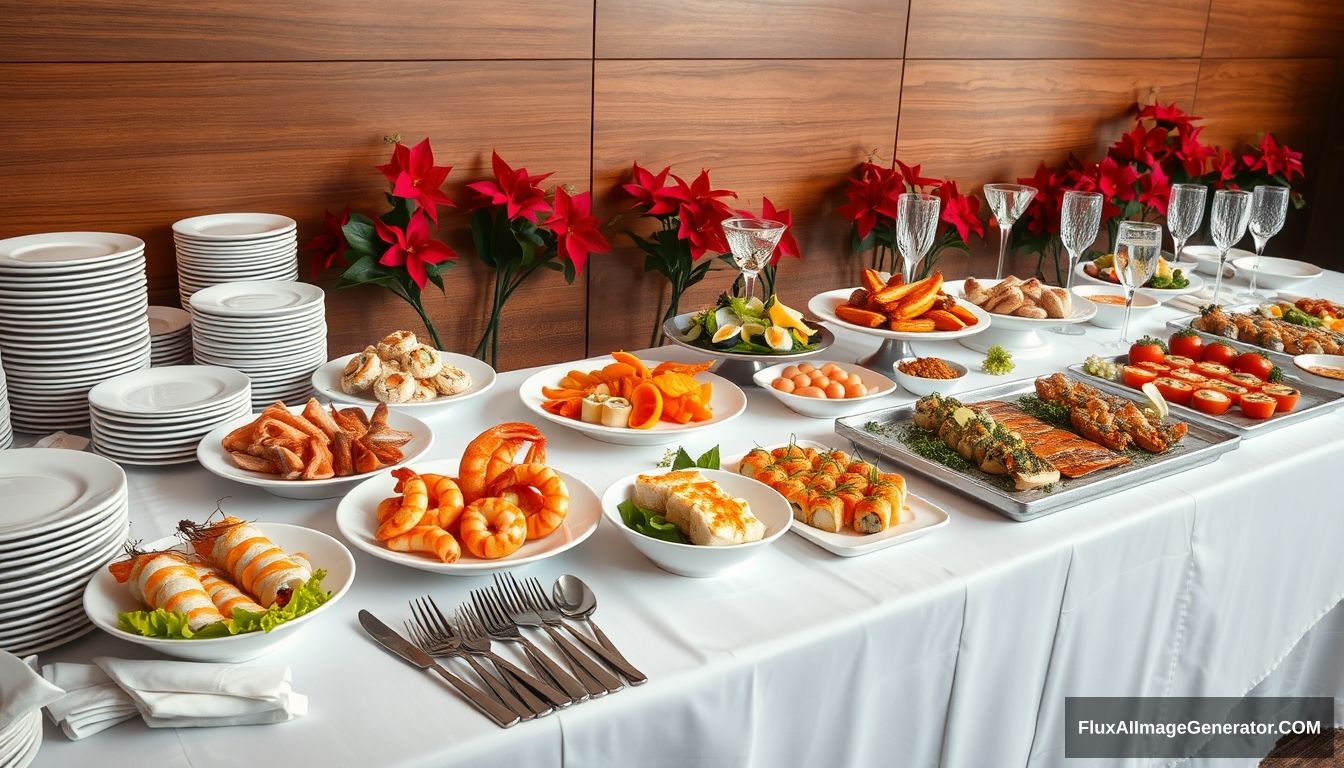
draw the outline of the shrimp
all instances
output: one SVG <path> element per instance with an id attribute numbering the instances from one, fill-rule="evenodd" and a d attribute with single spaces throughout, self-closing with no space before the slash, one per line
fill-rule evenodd
<path id="1" fill-rule="evenodd" d="M 378 523 L 381 524 L 387 520 L 402 504 L 402 496 L 392 496 L 381 501 L 376 510 L 376 518 Z"/>
<path id="2" fill-rule="evenodd" d="M 483 559 L 497 559 L 507 556 L 521 547 L 527 536 L 527 522 L 523 512 L 517 505 L 500 498 L 483 498 L 470 503 L 463 513 L 460 527 L 462 543 L 470 554 Z"/>
<path id="3" fill-rule="evenodd" d="M 426 511 L 426 522 L 435 524 L 451 533 L 457 524 L 464 508 L 463 494 L 456 480 L 442 475 L 426 474 L 422 476 L 428 488 L 430 508 Z"/>
<path id="4" fill-rule="evenodd" d="M 428 491 L 424 480 L 412 470 L 402 467 L 391 472 L 399 481 L 398 485 L 403 489 L 402 503 L 388 518 L 380 524 L 376 532 L 376 538 L 385 541 L 406 533 L 421 523 L 428 509 Z"/>
<path id="5" fill-rule="evenodd" d="M 390 538 L 385 542 L 388 548 L 397 551 L 433 554 L 445 563 L 457 562 L 461 554 L 460 546 L 452 534 L 435 525 L 421 525 L 412 528 L 407 532 Z"/>
<path id="6" fill-rule="evenodd" d="M 525 458 L 525 462 L 545 462 L 545 438 L 535 426 L 522 422 L 508 422 L 484 431 L 468 444 L 460 463 L 458 484 L 466 502 L 475 501 L 483 496 L 486 486 L 512 465 L 518 451 L 525 445 L 530 445 Z"/>
<path id="7" fill-rule="evenodd" d="M 556 471 L 541 463 L 528 463 L 514 466 L 498 476 L 490 486 L 489 496 L 501 498 L 521 508 L 521 496 L 515 489 L 535 489 L 540 493 L 541 502 L 538 507 L 524 512 L 527 525 L 527 540 L 539 539 L 551 533 L 564 521 L 568 511 L 569 493 L 564 481 Z"/>

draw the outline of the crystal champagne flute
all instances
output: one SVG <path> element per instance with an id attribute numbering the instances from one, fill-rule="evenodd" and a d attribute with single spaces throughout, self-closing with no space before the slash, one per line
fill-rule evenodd
<path id="1" fill-rule="evenodd" d="M 1099 228 L 1104 197 L 1099 193 L 1076 191 L 1065 191 L 1061 207 L 1060 235 L 1062 243 L 1069 255 L 1069 263 L 1065 289 L 1073 299 L 1071 292 L 1076 267 L 1083 253 L 1095 241 Z M 1081 335 L 1085 332 L 1077 323 L 1053 328 L 1053 332 L 1065 335 Z"/>
<path id="2" fill-rule="evenodd" d="M 1174 244 L 1173 259 L 1179 261 L 1186 243 L 1199 229 L 1202 222 L 1207 194 L 1207 189 L 1204 185 L 1179 183 L 1172 184 L 1166 217 L 1166 223 Z"/>
<path id="3" fill-rule="evenodd" d="M 1120 283 L 1126 289 L 1126 307 L 1119 340 L 1105 345 L 1108 351 L 1115 353 L 1124 351 L 1129 345 L 1128 330 L 1133 300 L 1137 290 L 1149 281 L 1157 270 L 1163 238 L 1162 227 L 1156 223 L 1125 221 L 1119 224 L 1114 251 L 1115 270 Z"/>
<path id="4" fill-rule="evenodd" d="M 904 193 L 898 196 L 897 206 L 896 229 L 897 246 L 902 256 L 902 274 L 906 283 L 912 282 L 917 268 L 932 246 L 936 235 L 941 201 L 937 196 L 917 193 Z"/>
<path id="5" fill-rule="evenodd" d="M 1034 187 L 1017 184 L 997 183 L 985 185 L 983 189 L 986 199 L 999 226 L 1001 238 L 996 278 L 1000 280 L 1004 277 L 1004 272 L 1010 232 L 1015 223 L 1025 211 L 1037 191 Z"/>
<path id="6" fill-rule="evenodd" d="M 1211 214 L 1210 233 L 1219 254 L 1219 258 L 1212 300 L 1215 304 L 1219 302 L 1227 252 L 1246 234 L 1250 216 L 1252 193 L 1241 190 L 1223 190 L 1215 191 Z"/>
<path id="7" fill-rule="evenodd" d="M 1256 258 L 1252 271 L 1249 289 L 1245 292 L 1237 294 L 1236 298 L 1251 301 L 1269 298 L 1271 294 L 1258 290 L 1258 273 L 1265 248 L 1269 239 L 1279 232 L 1284 226 L 1289 198 L 1289 188 L 1275 185 L 1262 185 L 1254 187 L 1250 213 L 1249 228 L 1255 243 Z"/>
<path id="8" fill-rule="evenodd" d="M 748 217 L 735 217 L 724 220 L 722 224 L 734 261 L 741 271 L 745 299 L 753 297 L 757 274 L 770 263 L 771 256 L 786 228 L 785 224 L 772 220 Z"/>

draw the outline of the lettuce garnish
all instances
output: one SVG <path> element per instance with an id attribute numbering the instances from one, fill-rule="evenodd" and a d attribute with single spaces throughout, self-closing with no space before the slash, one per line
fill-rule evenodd
<path id="1" fill-rule="evenodd" d="M 288 602 L 283 606 L 274 605 L 262 612 L 250 612 L 243 609 L 234 609 L 232 618 L 205 626 L 195 631 L 190 630 L 185 614 L 160 609 L 123 612 L 118 614 L 118 624 L 123 630 L 144 636 L 165 639 L 207 639 L 260 631 L 268 632 L 278 626 L 311 612 L 329 600 L 332 592 L 322 590 L 321 583 L 327 572 L 318 569 L 306 583 L 292 593 Z"/>

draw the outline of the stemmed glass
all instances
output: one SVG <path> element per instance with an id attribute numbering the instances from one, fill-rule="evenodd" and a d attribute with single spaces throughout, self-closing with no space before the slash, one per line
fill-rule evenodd
<path id="1" fill-rule="evenodd" d="M 1066 292 L 1071 292 L 1076 267 L 1083 253 L 1095 240 L 1098 232 L 1103 202 L 1102 193 L 1075 191 L 1065 191 L 1061 207 L 1060 235 L 1062 243 L 1069 255 L 1069 264 L 1065 288 Z M 1077 324 L 1053 327 L 1053 332 L 1065 335 L 1082 335 L 1085 331 Z"/>
<path id="2" fill-rule="evenodd" d="M 1247 230 L 1251 211 L 1252 193 L 1241 190 L 1224 190 L 1216 190 L 1213 201 L 1210 225 L 1210 234 L 1219 253 L 1219 258 L 1212 300 L 1216 305 L 1219 300 L 1227 252 L 1243 238 Z"/>
<path id="3" fill-rule="evenodd" d="M 1261 185 L 1254 188 L 1250 214 L 1249 227 L 1256 246 L 1256 257 L 1248 291 L 1237 294 L 1236 298 L 1251 301 L 1267 298 L 1271 295 L 1257 289 L 1258 273 L 1264 250 L 1269 239 L 1280 231 L 1284 224 L 1289 200 L 1289 188 L 1275 185 Z"/>
<path id="4" fill-rule="evenodd" d="M 1171 189 L 1166 217 L 1166 223 L 1172 237 L 1174 246 L 1173 259 L 1178 261 L 1188 239 L 1198 231 L 1202 222 L 1207 194 L 1207 189 L 1204 185 L 1179 183 L 1171 185 Z"/>
<path id="5" fill-rule="evenodd" d="M 1032 199 L 1038 193 L 1034 187 L 1017 184 L 998 183 L 985 185 L 983 189 L 986 199 L 999 226 L 1001 237 L 999 256 L 995 279 L 1003 279 L 1010 232 L 1015 223 L 1025 211 Z"/>
<path id="6" fill-rule="evenodd" d="M 1114 265 L 1119 282 L 1126 290 L 1126 308 L 1119 341 L 1109 343 L 1104 347 L 1111 352 L 1122 352 L 1128 347 L 1128 326 L 1135 294 L 1155 273 L 1159 262 L 1163 237 L 1162 228 L 1158 223 L 1125 221 L 1119 224 L 1114 250 Z"/>
<path id="7" fill-rule="evenodd" d="M 743 298 L 749 299 L 753 296 L 757 274 L 770 263 L 771 256 L 787 226 L 779 221 L 747 217 L 736 217 L 724 220 L 722 224 L 734 261 L 741 271 L 744 294 Z"/>
<path id="8" fill-rule="evenodd" d="M 897 203 L 896 230 L 897 246 L 902 256 L 902 274 L 906 283 L 912 283 L 916 268 L 926 255 L 933 244 L 939 219 L 940 199 L 933 195 L 914 193 L 904 193 L 899 195 Z"/>

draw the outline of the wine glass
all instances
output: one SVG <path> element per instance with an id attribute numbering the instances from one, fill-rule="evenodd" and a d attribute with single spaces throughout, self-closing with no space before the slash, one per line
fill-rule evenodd
<path id="1" fill-rule="evenodd" d="M 1210 234 L 1219 253 L 1219 258 L 1212 300 L 1215 304 L 1219 301 L 1220 292 L 1227 252 L 1239 241 L 1243 238 L 1247 230 L 1251 210 L 1252 192 L 1222 189 L 1215 192 L 1212 207 L 1210 226 Z"/>
<path id="2" fill-rule="evenodd" d="M 1269 293 L 1257 290 L 1258 273 L 1264 250 L 1269 239 L 1280 231 L 1284 224 L 1289 200 L 1289 188 L 1275 185 L 1262 185 L 1254 187 L 1250 213 L 1249 228 L 1255 242 L 1256 256 L 1248 291 L 1237 294 L 1236 298 L 1249 301 L 1255 301 L 1271 297 Z"/>
<path id="3" fill-rule="evenodd" d="M 1106 350 L 1114 353 L 1124 351 L 1129 345 L 1128 330 L 1133 300 L 1137 290 L 1147 283 L 1155 274 L 1160 258 L 1163 237 L 1162 228 L 1159 224 L 1148 222 L 1124 221 L 1119 224 L 1114 250 L 1114 265 L 1119 282 L 1126 290 L 1126 308 L 1119 341 L 1106 344 Z"/>
<path id="4" fill-rule="evenodd" d="M 1178 261 L 1188 239 L 1198 231 L 1202 222 L 1207 194 L 1207 188 L 1203 185 L 1179 183 L 1171 185 L 1171 189 L 1166 217 L 1166 223 L 1172 237 L 1174 246 L 1173 258 Z"/>
<path id="5" fill-rule="evenodd" d="M 899 195 L 897 203 L 896 230 L 897 246 L 902 256 L 902 274 L 906 283 L 913 281 L 916 268 L 931 248 L 935 238 L 941 202 L 937 196 L 917 193 L 904 193 Z"/>
<path id="6" fill-rule="evenodd" d="M 1060 235 L 1062 243 L 1069 255 L 1069 264 L 1065 288 L 1070 295 L 1076 267 L 1083 253 L 1095 240 L 1098 232 L 1103 204 L 1103 197 L 1100 192 L 1065 191 L 1061 207 Z M 1077 324 L 1053 327 L 1053 332 L 1065 335 L 1082 335 L 1085 331 Z"/>
<path id="7" fill-rule="evenodd" d="M 996 272 L 996 279 L 1003 279 L 1010 232 L 1015 223 L 1025 211 L 1037 191 L 1034 187 L 1017 184 L 997 183 L 985 185 L 983 189 L 986 199 L 999 226 L 1001 237 L 998 265 Z"/>
<path id="8" fill-rule="evenodd" d="M 770 263 L 771 256 L 787 226 L 779 221 L 749 217 L 735 217 L 724 220 L 722 224 L 734 261 L 741 271 L 744 294 L 743 298 L 749 299 L 753 296 L 757 274 Z"/>

